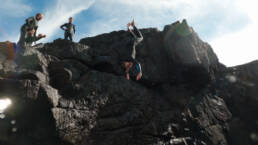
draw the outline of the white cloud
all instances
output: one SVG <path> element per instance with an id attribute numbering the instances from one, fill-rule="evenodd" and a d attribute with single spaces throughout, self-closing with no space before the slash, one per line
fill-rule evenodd
<path id="1" fill-rule="evenodd" d="M 125 29 L 125 24 L 133 18 L 135 18 L 137 23 L 139 27 L 157 27 L 162 29 L 164 25 L 171 23 L 177 20 L 187 19 L 189 23 L 203 33 L 207 31 L 211 33 L 221 34 L 225 31 L 229 31 L 232 29 L 236 29 L 242 26 L 247 23 L 243 12 L 237 10 L 234 0 L 215 0 L 204 1 L 202 0 L 158 0 L 121 0 L 99 0 L 94 4 L 94 8 L 98 15 L 102 15 L 103 17 L 92 24 L 90 31 L 90 35 L 94 35 L 99 34 L 105 32 L 109 32 L 113 30 Z M 232 25 L 233 22 L 235 25 L 233 28 Z M 204 39 L 208 41 L 208 38 Z"/>
<path id="2" fill-rule="evenodd" d="M 238 7 L 243 10 L 247 12 L 250 19 L 251 19 L 251 23 L 244 29 L 237 32 L 230 33 L 218 38 L 214 39 L 211 43 L 211 44 L 215 50 L 219 55 L 218 56 L 221 62 L 225 63 L 228 66 L 233 66 L 243 64 L 258 59 L 258 45 L 257 41 L 258 27 L 257 29 L 258 21 L 258 16 L 256 15 L 258 11 L 256 2 L 251 0 L 238 0 L 237 3 Z"/>
<path id="3" fill-rule="evenodd" d="M 23 4 L 21 0 L 2 0 L 0 6 L 0 17 L 6 16 L 11 17 L 18 17 L 26 15 L 27 13 L 31 12 L 32 8 L 29 5 Z"/>
<path id="4" fill-rule="evenodd" d="M 188 23 L 202 36 L 205 41 L 211 42 L 212 46 L 219 57 L 221 62 L 229 66 L 239 64 L 253 60 L 258 57 L 253 51 L 254 46 L 256 47 L 254 39 L 258 31 L 254 31 L 255 27 L 255 24 L 251 24 L 257 13 L 256 10 L 257 5 L 253 3 L 249 4 L 244 0 L 211 0 L 208 1 L 198 0 L 134 0 L 99 0 L 94 5 L 94 10 L 103 17 L 90 25 L 90 31 L 88 35 L 94 35 L 115 30 L 125 29 L 126 23 L 135 17 L 136 22 L 139 27 L 157 27 L 161 30 L 164 25 L 171 23 L 177 20 L 187 19 Z M 253 6 L 253 10 L 249 8 Z M 239 55 L 244 53 L 245 55 Z"/>
<path id="5" fill-rule="evenodd" d="M 44 41 L 44 42 L 50 40 L 59 29 L 60 25 L 61 25 L 66 22 L 67 22 L 69 17 L 72 17 L 84 10 L 86 10 L 93 4 L 95 0 L 57 0 L 56 2 L 53 6 L 48 9 L 46 9 L 44 15 L 44 19 L 38 24 L 40 25 L 38 33 L 42 33 L 47 35 L 47 37 Z"/>
<path id="6" fill-rule="evenodd" d="M 233 33 L 227 34 L 223 36 L 212 41 L 211 44 L 217 54 L 218 54 L 219 60 L 228 66 L 233 66 L 242 64 L 247 63 L 256 59 L 258 59 L 258 48 L 257 39 L 258 29 L 256 28 L 257 24 L 250 24 L 247 28 L 241 31 Z"/>
<path id="7" fill-rule="evenodd" d="M 96 0 L 56 0 L 56 3 L 52 3 L 44 12 L 45 18 L 38 24 L 40 25 L 38 33 L 47 34 L 47 39 L 43 40 L 45 42 L 57 38 L 57 32 L 61 33 L 62 32 L 59 28 L 61 24 L 65 23 L 70 16 L 74 16 L 91 7 L 93 12 L 93 19 L 96 15 L 99 18 L 86 24 L 84 29 L 90 29 L 86 36 L 91 36 L 111 31 L 125 29 L 126 23 L 134 18 L 137 24 L 140 28 L 147 27 L 157 27 L 161 29 L 167 24 L 171 23 L 177 20 L 187 19 L 189 24 L 201 35 L 202 39 L 210 42 L 221 61 L 223 63 L 230 66 L 244 63 L 258 58 L 256 51 L 255 51 L 258 45 L 255 40 L 258 31 L 256 27 L 258 23 L 257 10 L 255 1 L 249 0 L 211 0 L 207 1 L 201 0 Z M 14 17 L 24 15 L 31 11 L 32 8 L 22 3 L 22 0 L 5 0 L 0 6 L 0 20 L 2 16 Z M 83 31 L 84 27 L 79 29 Z"/>

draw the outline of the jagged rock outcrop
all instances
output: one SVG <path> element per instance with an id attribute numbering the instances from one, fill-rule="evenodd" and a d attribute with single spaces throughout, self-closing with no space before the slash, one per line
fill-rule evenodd
<path id="1" fill-rule="evenodd" d="M 240 134 L 248 140 L 238 138 L 243 144 L 255 144 L 257 140 L 257 128 L 251 126 L 256 125 L 254 120 L 247 124 L 252 119 L 257 119 L 254 115 L 247 115 L 245 111 L 239 112 L 243 107 L 235 104 L 242 103 L 239 98 L 233 98 L 245 87 L 249 96 L 242 95 L 241 98 L 251 99 L 249 111 L 255 110 L 257 101 L 254 97 L 257 93 L 255 87 L 257 83 L 257 71 L 251 67 L 256 67 L 256 63 L 234 68 L 227 68 L 220 64 L 215 54 L 207 43 L 201 41 L 195 32 L 185 21 L 165 26 L 163 32 L 153 28 L 141 30 L 144 37 L 144 42 L 137 47 L 137 58 L 142 65 L 143 77 L 141 81 L 126 80 L 121 67 L 119 56 L 127 48 L 124 44 L 128 36 L 125 30 L 83 39 L 79 43 L 75 43 L 59 39 L 47 44 L 36 50 L 29 49 L 19 56 L 16 70 L 7 71 L 4 67 L 0 73 L 3 77 L 0 81 L 0 98 L 10 98 L 13 103 L 4 113 L 0 113 L 0 145 L 53 145 L 124 145 L 164 145 L 168 144 L 189 145 L 238 145 L 240 142 L 235 141 L 237 132 L 242 129 L 246 131 Z M 99 56 L 108 56 L 108 60 L 100 63 L 95 60 Z M 236 79 L 235 84 L 231 81 Z M 251 132 L 252 137 L 248 138 Z"/>
<path id="2" fill-rule="evenodd" d="M 229 139 L 230 144 L 238 145 L 247 144 L 258 144 L 258 119 L 257 115 L 258 108 L 257 104 L 258 104 L 257 94 L 258 94 L 257 88 L 258 80 L 258 61 L 255 61 L 248 64 L 243 65 L 229 68 L 224 72 L 220 74 L 221 78 L 216 81 L 216 85 L 213 88 L 215 92 L 225 100 L 229 108 L 233 115 L 232 121 L 230 122 Z"/>
<path id="3" fill-rule="evenodd" d="M 198 36 L 191 27 L 190 28 L 185 20 L 181 23 L 177 22 L 165 27 L 163 31 L 160 31 L 156 29 L 147 29 L 141 30 L 144 37 L 143 41 L 137 48 L 137 60 L 141 63 L 144 73 L 143 80 L 153 83 L 170 83 L 187 81 L 185 82 L 195 82 L 194 86 L 205 84 L 213 77 L 213 72 L 218 70 L 221 65 L 217 59 L 216 55 L 208 44 L 200 40 Z M 117 31 L 110 34 L 104 34 L 96 37 L 83 39 L 79 42 L 87 45 L 95 49 L 89 49 L 89 54 L 96 56 L 110 56 L 111 60 L 106 64 L 100 65 L 100 67 L 111 66 L 109 72 L 113 72 L 121 74 L 120 66 L 121 64 L 120 57 L 128 47 L 125 43 L 130 36 L 129 32 L 123 31 Z"/>

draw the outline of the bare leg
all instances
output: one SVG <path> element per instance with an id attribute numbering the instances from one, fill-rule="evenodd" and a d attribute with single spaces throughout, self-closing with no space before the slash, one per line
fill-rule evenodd
<path id="1" fill-rule="evenodd" d="M 129 70 L 132 68 L 133 64 L 132 62 L 124 62 L 124 64 L 126 75 L 127 80 L 130 80 Z"/>
<path id="2" fill-rule="evenodd" d="M 126 73 L 126 79 L 129 80 L 130 80 L 130 76 L 129 73 Z"/>
<path id="3" fill-rule="evenodd" d="M 142 73 L 140 71 L 137 75 L 136 79 L 137 81 L 141 79 L 142 75 Z"/>

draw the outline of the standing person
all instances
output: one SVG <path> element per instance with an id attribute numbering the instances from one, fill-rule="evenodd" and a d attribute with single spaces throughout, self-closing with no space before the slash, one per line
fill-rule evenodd
<path id="1" fill-rule="evenodd" d="M 27 30 L 30 29 L 34 29 L 35 31 L 34 35 L 35 37 L 37 32 L 38 26 L 38 22 L 42 20 L 43 18 L 43 14 L 39 13 L 37 13 L 35 17 L 31 17 L 27 19 L 26 18 L 26 23 L 22 25 L 20 32 L 20 38 L 18 43 L 20 47 L 24 47 L 25 46 L 25 42 L 24 41 L 27 34 Z"/>
<path id="2" fill-rule="evenodd" d="M 122 64 L 125 69 L 126 77 L 129 81 L 130 80 L 130 76 L 129 73 L 130 69 L 134 66 L 136 69 L 138 73 L 136 79 L 137 80 L 141 79 L 142 75 L 142 72 L 140 63 L 137 62 L 135 58 L 136 56 L 136 47 L 139 43 L 143 41 L 143 37 L 141 33 L 137 28 L 135 25 L 134 20 L 132 22 L 127 24 L 127 28 L 129 33 L 130 31 L 132 38 L 128 44 L 133 46 L 129 46 L 130 48 L 128 49 L 127 56 L 123 58 L 122 59 Z M 134 27 L 133 28 L 133 30 L 130 29 L 130 26 Z"/>
<path id="3" fill-rule="evenodd" d="M 73 40 L 73 39 L 75 32 L 75 25 L 71 22 L 73 22 L 73 18 L 71 17 L 69 18 L 69 22 L 64 24 L 61 26 L 59 27 L 66 32 L 64 34 L 65 40 L 68 40 L 68 37 L 72 42 Z"/>

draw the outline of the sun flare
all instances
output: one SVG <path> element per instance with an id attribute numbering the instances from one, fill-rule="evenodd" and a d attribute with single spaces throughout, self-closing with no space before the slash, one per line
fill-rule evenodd
<path id="1" fill-rule="evenodd" d="M 2 112 L 7 108 L 9 107 L 7 106 L 10 106 L 12 102 L 11 101 L 11 100 L 7 98 L 8 99 L 0 99 L 0 114 Z"/>

